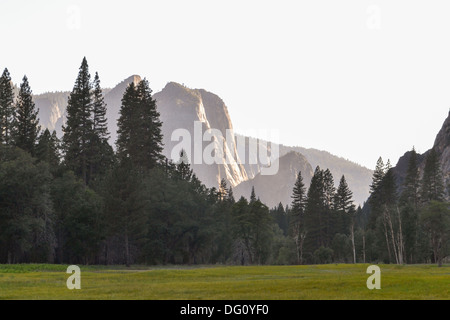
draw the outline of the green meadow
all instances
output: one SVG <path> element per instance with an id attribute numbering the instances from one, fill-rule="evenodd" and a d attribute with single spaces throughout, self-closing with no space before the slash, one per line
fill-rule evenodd
<path id="1" fill-rule="evenodd" d="M 219 300 L 273 300 L 282 299 L 286 300 L 333 299 L 450 299 L 450 264 L 440 268 L 434 265 L 379 265 L 381 272 L 381 289 L 369 290 L 365 284 L 370 274 L 365 273 L 369 264 L 339 264 L 296 266 L 163 266 L 159 267 L 135 266 L 128 268 L 121 266 L 81 266 L 81 290 L 69 290 L 65 284 L 70 274 L 66 273 L 67 265 L 54 265 L 24 264 L 22 265 L 0 265 L 0 299 L 108 299 Z"/>

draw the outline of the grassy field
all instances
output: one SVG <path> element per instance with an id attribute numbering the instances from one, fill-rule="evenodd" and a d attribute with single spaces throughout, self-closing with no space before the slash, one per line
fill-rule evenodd
<path id="1" fill-rule="evenodd" d="M 381 290 L 369 290 L 366 286 L 367 278 L 371 275 L 366 273 L 368 264 L 349 265 L 279 266 L 251 266 L 245 267 L 235 266 L 157 267 L 135 266 L 128 268 L 120 266 L 81 266 L 81 290 L 69 290 L 66 286 L 66 280 L 70 275 L 66 273 L 67 265 L 33 265 L 0 265 L 0 299 L 115 299 L 214 300 L 244 300 L 269 300 L 284 299 L 288 300 L 315 299 L 450 299 L 450 266 L 439 267 L 432 265 L 417 265 L 411 266 L 381 265 Z"/>

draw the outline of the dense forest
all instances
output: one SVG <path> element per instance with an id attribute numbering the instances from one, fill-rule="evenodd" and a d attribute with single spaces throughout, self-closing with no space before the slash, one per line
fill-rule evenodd
<path id="1" fill-rule="evenodd" d="M 17 93 L 6 68 L 0 79 L 0 263 L 25 263 L 36 262 L 82 264 L 293 264 L 382 262 L 387 263 L 442 263 L 450 250 L 450 218 L 449 203 L 445 201 L 443 178 L 437 155 L 433 150 L 428 154 L 423 174 L 419 170 L 414 149 L 411 154 L 406 178 L 400 189 L 390 164 L 379 158 L 374 171 L 370 197 L 363 207 L 355 207 L 345 176 L 340 177 L 337 189 L 330 170 L 317 167 L 307 191 L 300 172 L 293 188 L 291 206 L 270 208 L 259 200 L 255 189 L 246 198 L 234 199 L 232 188 L 223 180 L 218 188 L 207 188 L 194 174 L 183 152 L 175 163 L 162 156 L 161 120 L 148 82 L 145 78 L 137 84 L 130 83 L 123 95 L 115 147 L 110 146 L 106 114 L 107 109 L 98 73 L 92 80 L 87 61 L 84 57 L 68 101 L 67 116 L 62 139 L 58 139 L 56 133 L 41 129 L 29 82 L 25 75 Z"/>

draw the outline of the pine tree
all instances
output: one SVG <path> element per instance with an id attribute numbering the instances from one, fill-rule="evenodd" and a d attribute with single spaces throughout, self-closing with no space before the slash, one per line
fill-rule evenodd
<path id="1" fill-rule="evenodd" d="M 252 188 L 250 198 L 250 203 L 252 203 L 256 201 L 256 196 L 254 186 L 252 186 Z"/>
<path id="2" fill-rule="evenodd" d="M 231 186 L 227 190 L 227 185 L 225 179 L 222 179 L 216 196 L 212 197 L 215 199 L 210 203 L 214 203 L 212 211 L 214 215 L 209 218 L 214 222 L 212 227 L 215 240 L 214 241 L 212 259 L 213 262 L 221 262 L 225 263 L 232 255 L 233 250 L 232 209 L 235 202 Z"/>
<path id="3" fill-rule="evenodd" d="M 92 138 L 93 123 L 92 116 L 93 105 L 92 94 L 92 85 L 90 81 L 90 77 L 87 60 L 84 58 L 80 67 L 78 76 L 73 89 L 69 96 L 67 110 L 67 119 L 66 124 L 63 128 L 64 135 L 63 140 L 63 146 L 65 154 L 65 162 L 68 168 L 74 171 L 77 176 L 81 177 L 85 184 L 88 184 L 88 179 L 89 157 L 91 153 L 91 147 L 90 143 Z"/>
<path id="4" fill-rule="evenodd" d="M 366 229 L 365 229 L 363 221 L 362 221 L 364 213 L 363 212 L 363 208 L 359 204 L 357 210 L 356 208 L 355 217 L 355 225 L 358 226 L 357 231 L 357 233 L 359 237 L 360 240 L 361 238 L 361 247 L 360 247 L 362 254 L 362 262 L 366 264 Z"/>
<path id="5" fill-rule="evenodd" d="M 290 212 L 290 217 L 289 222 L 290 228 L 290 232 L 289 232 L 294 239 L 296 245 L 297 263 L 302 265 L 303 261 L 303 244 L 307 234 L 305 226 L 305 220 L 304 216 L 306 204 L 306 188 L 303 182 L 303 178 L 301 172 L 299 171 L 293 190 L 292 198 L 292 202 Z"/>
<path id="6" fill-rule="evenodd" d="M 219 200 L 222 201 L 226 200 L 228 197 L 228 189 L 226 181 L 224 178 L 222 178 L 219 186 L 218 195 Z"/>
<path id="7" fill-rule="evenodd" d="M 437 201 L 443 201 L 444 197 L 444 187 L 443 178 L 441 170 L 438 156 L 435 150 L 431 149 L 426 159 L 422 181 L 421 186 L 421 192 L 422 202 L 429 203 L 434 200 Z"/>
<path id="8" fill-rule="evenodd" d="M 336 212 L 338 215 L 340 223 L 340 228 L 339 233 L 345 233 L 349 229 L 352 242 L 353 262 L 356 263 L 356 259 L 355 240 L 354 236 L 355 218 L 356 211 L 353 202 L 352 198 L 353 194 L 349 188 L 344 175 L 341 178 L 336 194 L 335 200 L 335 204 Z"/>
<path id="9" fill-rule="evenodd" d="M 152 92 L 146 79 L 139 83 L 137 87 L 132 83 L 127 87 L 122 100 L 122 105 L 118 122 L 118 134 L 117 147 L 119 158 L 122 162 L 128 162 L 132 165 L 141 169 L 151 169 L 158 165 L 163 160 L 162 151 L 162 137 L 161 128 L 162 124 L 159 119 L 159 113 L 156 108 L 156 103 L 151 94 Z"/>
<path id="10" fill-rule="evenodd" d="M 325 200 L 324 198 L 325 203 L 324 204 L 326 208 L 330 209 L 334 207 L 334 203 L 335 195 L 336 190 L 334 184 L 334 179 L 332 174 L 330 170 L 327 168 L 323 173 L 324 192 Z"/>
<path id="11" fill-rule="evenodd" d="M 401 216 L 397 201 L 398 200 L 396 179 L 392 168 L 388 159 L 385 169 L 385 174 L 380 184 L 381 206 L 386 242 L 389 252 L 391 248 L 394 255 L 395 260 L 397 264 L 403 264 L 404 258 L 404 248 L 403 229 Z"/>
<path id="12" fill-rule="evenodd" d="M 89 165 L 89 175 L 88 179 L 90 183 L 98 177 L 106 174 L 107 169 L 111 167 L 113 163 L 114 151 L 108 142 L 109 134 L 107 126 L 106 109 L 106 102 L 105 104 L 98 74 L 96 71 L 93 84 L 92 103 L 92 129 L 89 144 L 90 144 Z"/>
<path id="13" fill-rule="evenodd" d="M 410 204 L 410 206 L 416 210 L 418 209 L 420 196 L 419 192 L 420 186 L 419 171 L 417 161 L 417 154 L 414 148 L 413 148 L 410 154 L 406 176 L 403 185 L 403 189 L 402 193 L 400 197 L 400 201 L 402 205 Z"/>
<path id="14" fill-rule="evenodd" d="M 122 99 L 122 104 L 118 121 L 118 138 L 116 142 L 119 165 L 113 172 L 121 173 L 116 177 L 116 193 L 121 195 L 117 200 L 120 207 L 115 206 L 110 209 L 114 214 L 127 220 L 133 215 L 135 222 L 126 222 L 122 231 L 125 243 L 126 257 L 126 262 L 128 266 L 131 260 L 130 245 L 136 235 L 142 233 L 133 230 L 141 226 L 137 220 L 147 216 L 144 206 L 137 202 L 135 197 L 143 195 L 137 183 L 140 179 L 145 181 L 146 173 L 163 163 L 161 124 L 154 100 L 151 95 L 151 90 L 145 78 L 136 86 L 132 82 L 126 89 Z M 167 188 L 174 189 L 167 176 L 180 175 L 186 179 L 186 174 L 191 175 L 190 168 L 182 161 L 178 168 L 183 172 L 169 172 L 178 170 L 176 166 L 170 166 L 166 161 L 165 172 L 157 170 L 151 173 L 157 175 L 163 174 L 167 175 L 164 180 L 165 186 L 159 186 L 163 189 Z M 165 251 L 174 249 L 175 244 L 186 238 L 188 235 L 172 234 L 178 232 L 178 227 L 183 228 L 187 222 L 183 220 L 175 227 L 165 232 L 165 236 L 172 236 L 170 248 L 164 248 Z M 169 219 L 167 212 L 176 202 L 172 204 L 167 203 L 165 194 L 163 198 L 165 209 L 165 219 Z M 192 185 L 197 185 L 197 180 L 193 174 L 191 180 Z M 168 261 L 167 251 L 164 255 L 164 262 Z M 184 211 L 176 209 L 177 214 Z M 178 182 L 187 183 L 179 178 Z M 170 191 L 166 189 L 163 194 Z"/>
<path id="15" fill-rule="evenodd" d="M 380 187 L 385 174 L 385 166 L 381 156 L 377 161 L 375 169 L 372 178 L 372 183 L 370 186 L 370 197 L 369 199 L 370 211 L 371 209 L 368 223 L 371 228 L 375 228 L 376 220 L 381 214 L 382 198 Z"/>
<path id="16" fill-rule="evenodd" d="M 39 111 L 35 109 L 35 103 L 33 102 L 31 89 L 29 85 L 28 78 L 24 75 L 23 81 L 20 87 L 19 95 L 16 104 L 16 114 L 14 136 L 14 144 L 18 147 L 28 152 L 32 155 L 34 155 L 37 140 L 40 129 L 38 115 Z"/>
<path id="17" fill-rule="evenodd" d="M 325 226 L 325 246 L 329 247 L 333 238 L 335 231 L 336 222 L 336 217 L 334 213 L 334 206 L 335 194 L 336 190 L 334 184 L 334 179 L 331 171 L 327 168 L 323 173 L 324 202 L 324 207 L 322 213 L 323 219 Z"/>
<path id="18" fill-rule="evenodd" d="M 98 73 L 96 71 L 93 84 L 93 130 L 95 135 L 102 141 L 108 141 L 109 137 L 108 127 L 106 115 L 107 107 L 105 101 L 104 103 L 104 98 L 102 90 Z"/>
<path id="19" fill-rule="evenodd" d="M 47 162 L 50 166 L 50 168 L 54 170 L 58 167 L 60 163 L 59 146 L 59 140 L 56 135 L 56 130 L 51 135 L 49 130 L 47 128 L 39 137 L 35 152 L 36 157 L 41 161 Z"/>
<path id="20" fill-rule="evenodd" d="M 249 204 L 246 198 L 242 196 L 233 206 L 232 213 L 232 233 L 234 241 L 234 255 L 236 256 L 236 260 L 239 260 L 241 265 L 244 265 L 248 260 L 251 264 L 253 260 L 252 242 L 253 234 L 252 236 L 253 227 L 249 208 Z"/>
<path id="21" fill-rule="evenodd" d="M 370 186 L 370 191 L 371 195 L 376 194 L 376 192 L 385 174 L 385 167 L 381 156 L 379 159 L 377 160 L 376 167 L 374 171 L 372 179 L 372 183 Z"/>
<path id="22" fill-rule="evenodd" d="M 305 241 L 305 249 L 311 254 L 313 254 L 315 250 L 322 246 L 325 246 L 326 240 L 326 226 L 323 214 L 325 206 L 325 199 L 323 175 L 323 171 L 317 166 L 313 175 L 307 195 L 307 201 L 305 211 L 305 227 L 307 234 Z"/>
<path id="23" fill-rule="evenodd" d="M 233 192 L 232 187 L 230 186 L 227 193 L 227 200 L 232 204 L 236 203 L 235 202 L 235 200 Z"/>
<path id="24" fill-rule="evenodd" d="M 185 150 L 181 150 L 180 154 L 180 158 L 177 164 L 176 165 L 176 170 L 180 179 L 187 181 L 191 181 L 193 174 L 193 170 L 192 170 L 187 157 Z"/>
<path id="25" fill-rule="evenodd" d="M 294 185 L 293 192 L 291 197 L 293 200 L 292 199 L 291 210 L 292 212 L 295 216 L 303 214 L 304 212 L 305 207 L 306 203 L 306 188 L 304 184 L 302 175 L 300 171 L 299 172 L 296 181 Z"/>
<path id="26" fill-rule="evenodd" d="M 287 236 L 289 231 L 288 228 L 288 219 L 287 214 L 284 207 L 282 203 L 280 202 L 277 207 L 271 210 L 273 216 L 275 221 L 279 228 L 283 231 L 283 236 Z"/>
<path id="27" fill-rule="evenodd" d="M 410 154 L 406 176 L 403 185 L 403 189 L 399 201 L 401 208 L 401 218 L 404 228 L 403 227 L 405 242 L 405 255 L 406 259 L 409 259 L 410 263 L 414 263 L 417 252 L 418 242 L 418 235 L 419 227 L 418 222 L 418 217 L 420 201 L 420 184 L 419 171 L 417 161 L 417 154 L 414 147 L 410 153 Z"/>
<path id="28" fill-rule="evenodd" d="M 12 142 L 12 135 L 13 131 L 15 114 L 14 105 L 14 96 L 13 87 L 10 74 L 6 67 L 0 79 L 0 143 L 11 144 Z"/>
<path id="29" fill-rule="evenodd" d="M 136 138 L 138 131 L 136 117 L 138 101 L 135 84 L 133 82 L 128 85 L 125 91 L 122 99 L 122 103 L 120 111 L 120 116 L 118 120 L 118 137 L 116 143 L 117 149 L 117 153 L 119 157 L 119 161 L 123 164 L 126 162 L 131 162 L 131 160 L 138 151 L 138 147 L 136 144 Z"/>
<path id="30" fill-rule="evenodd" d="M 336 210 L 340 213 L 348 213 L 353 204 L 353 202 L 352 198 L 353 194 L 351 190 L 349 188 L 344 175 L 341 178 L 336 194 L 335 203 Z"/>
<path id="31" fill-rule="evenodd" d="M 141 148 L 140 157 L 142 164 L 150 169 L 154 167 L 161 162 L 163 158 L 162 153 L 163 148 L 162 145 L 162 137 L 161 128 L 162 124 L 159 118 L 160 114 L 157 110 L 156 102 L 151 95 L 152 91 L 149 86 L 148 82 L 145 78 L 137 85 L 137 93 L 139 101 L 138 110 L 140 113 L 140 118 L 141 122 L 139 127 L 142 131 L 138 136 Z"/>
<path id="32" fill-rule="evenodd" d="M 251 250 L 254 254 L 251 262 L 255 262 L 259 264 L 264 264 L 268 257 L 270 253 L 270 246 L 273 234 L 272 227 L 273 220 L 270 214 L 269 208 L 258 199 L 249 202 L 249 209 L 251 229 L 251 244 L 252 250 Z"/>
<path id="33" fill-rule="evenodd" d="M 384 169 L 385 174 L 380 185 L 381 192 L 382 198 L 383 203 L 389 206 L 395 205 L 397 201 L 398 197 L 397 192 L 397 187 L 395 175 L 389 160 L 388 160 L 385 167 L 385 171 Z"/>
<path id="34" fill-rule="evenodd" d="M 344 175 L 341 178 L 336 194 L 335 201 L 335 210 L 338 217 L 338 227 L 336 232 L 346 234 L 350 226 L 351 220 L 352 220 L 350 214 L 352 207 L 354 207 L 353 200 L 352 201 L 353 193 L 349 188 Z"/>

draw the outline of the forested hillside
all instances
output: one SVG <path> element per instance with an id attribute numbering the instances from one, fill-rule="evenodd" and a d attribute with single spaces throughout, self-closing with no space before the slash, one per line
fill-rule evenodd
<path id="1" fill-rule="evenodd" d="M 110 143 L 107 103 L 98 72 L 91 74 L 85 57 L 67 101 L 66 117 L 60 140 L 57 133 L 40 127 L 39 115 L 28 79 L 25 75 L 19 89 L 15 91 L 7 68 L 0 77 L 0 263 L 21 263 L 40 262 L 74 264 L 217 264 L 306 264 L 339 262 L 436 263 L 440 266 L 449 254 L 450 214 L 444 180 L 448 173 L 442 171 L 442 159 L 445 155 L 448 140 L 442 138 L 424 157 L 422 171 L 414 149 L 410 154 L 405 176 L 399 189 L 395 170 L 380 158 L 373 173 L 370 186 L 370 197 L 364 209 L 355 205 L 353 193 L 344 174 L 334 176 L 329 168 L 317 166 L 313 169 L 303 156 L 292 151 L 280 158 L 286 164 L 280 174 L 272 176 L 268 188 L 281 200 L 279 205 L 268 207 L 259 197 L 257 188 L 249 185 L 245 195 L 235 198 L 232 186 L 223 177 L 218 187 L 207 187 L 192 170 L 185 151 L 181 151 L 177 160 L 168 159 L 163 152 L 163 124 L 149 83 L 146 79 L 134 78 L 124 88 L 118 117 L 115 149 Z M 202 93 L 208 103 L 219 101 L 215 97 Z M 289 199 L 289 205 L 284 205 L 282 197 Z M 199 98 L 196 91 L 190 97 Z M 217 102 L 218 111 L 224 105 Z"/>

